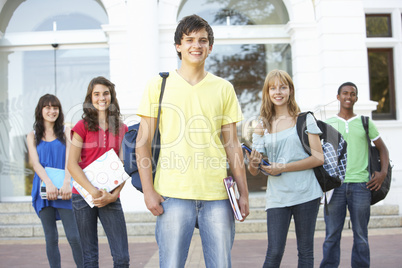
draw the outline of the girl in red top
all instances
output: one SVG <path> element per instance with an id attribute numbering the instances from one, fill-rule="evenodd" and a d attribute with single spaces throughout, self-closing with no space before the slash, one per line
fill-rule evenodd
<path id="1" fill-rule="evenodd" d="M 84 256 L 84 267 L 98 267 L 98 247 L 97 222 L 99 217 L 108 240 L 115 267 L 129 267 L 129 257 L 126 224 L 119 197 L 119 193 L 123 187 L 124 183 L 110 193 L 94 187 L 84 174 L 83 169 L 106 152 L 113 148 L 116 153 L 122 158 L 121 145 L 124 135 L 127 131 L 127 126 L 122 123 L 119 105 L 116 96 L 115 85 L 104 77 L 95 77 L 89 84 L 83 107 L 83 119 L 78 122 L 71 131 L 72 137 L 72 144 L 69 155 L 68 164 L 68 169 L 75 181 L 88 191 L 92 196 L 95 207 L 91 208 L 73 187 L 73 208 L 79 230 Z"/>

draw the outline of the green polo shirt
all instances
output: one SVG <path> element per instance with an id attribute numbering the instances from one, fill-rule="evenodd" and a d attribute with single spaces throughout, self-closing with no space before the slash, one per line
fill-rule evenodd
<path id="1" fill-rule="evenodd" d="M 347 165 L 345 183 L 360 183 L 369 181 L 369 174 L 367 169 L 368 165 L 368 147 L 367 140 L 360 114 L 348 120 L 346 120 L 338 116 L 330 118 L 326 122 L 331 125 L 339 131 L 347 142 Z M 372 141 L 379 139 L 379 133 L 371 118 L 369 121 L 369 136 Z"/>

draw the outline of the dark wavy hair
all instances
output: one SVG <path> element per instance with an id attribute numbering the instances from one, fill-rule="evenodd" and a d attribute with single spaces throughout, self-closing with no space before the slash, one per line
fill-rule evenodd
<path id="1" fill-rule="evenodd" d="M 59 100 L 55 95 L 49 94 L 44 94 L 39 100 L 37 105 L 35 109 L 35 121 L 33 126 L 35 133 L 35 142 L 37 147 L 41 141 L 45 134 L 44 118 L 43 117 L 42 111 L 44 107 L 49 105 L 59 108 L 59 115 L 55 122 L 53 129 L 56 137 L 64 144 L 66 143 L 64 132 L 64 116 L 61 104 Z"/>
<path id="2" fill-rule="evenodd" d="M 184 34 L 186 35 L 190 35 L 191 33 L 200 31 L 201 29 L 205 29 L 208 35 L 209 46 L 212 46 L 214 43 L 214 35 L 213 31 L 211 27 L 206 20 L 197 15 L 193 14 L 194 15 L 187 16 L 181 19 L 176 29 L 174 36 L 175 45 L 180 45 Z M 182 57 L 181 52 L 176 51 L 181 61 Z"/>
<path id="3" fill-rule="evenodd" d="M 85 99 L 83 105 L 83 113 L 82 118 L 86 124 L 86 128 L 90 131 L 98 131 L 99 129 L 98 110 L 93 106 L 92 101 L 92 94 L 93 90 L 96 85 L 104 85 L 109 89 L 111 97 L 111 102 L 106 112 L 106 119 L 109 126 L 109 131 L 115 135 L 119 132 L 119 129 L 122 123 L 119 105 L 118 101 L 116 97 L 115 85 L 110 81 L 104 77 L 100 76 L 92 79 L 89 83 Z"/>

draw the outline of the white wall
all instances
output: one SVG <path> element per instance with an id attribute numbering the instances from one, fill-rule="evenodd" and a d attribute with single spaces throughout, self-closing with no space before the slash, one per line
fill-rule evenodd
<path id="1" fill-rule="evenodd" d="M 338 104 L 335 97 L 338 86 L 345 81 L 352 81 L 359 86 L 359 100 L 356 113 L 369 115 L 377 104 L 369 100 L 369 89 L 367 51 L 367 47 L 374 44 L 365 37 L 365 13 L 382 12 L 394 14 L 393 28 L 401 26 L 402 1 L 392 0 L 284 0 L 290 19 L 286 29 L 291 41 L 293 66 L 293 76 L 296 87 L 297 100 L 303 110 L 317 111 L 318 117 L 330 117 L 338 111 Z M 139 120 L 135 115 L 144 89 L 149 78 L 161 71 L 170 71 L 177 67 L 177 58 L 173 43 L 173 37 L 180 0 L 130 0 L 126 1 L 102 0 L 109 17 L 109 24 L 103 26 L 110 50 L 110 60 L 111 80 L 116 84 L 119 102 L 126 123 L 130 125 Z M 402 31 L 394 31 L 395 37 L 390 41 L 385 40 L 384 44 L 394 48 L 395 76 L 398 120 L 376 122 L 382 136 L 390 151 L 390 156 L 394 164 L 394 179 L 391 192 L 384 202 L 402 204 L 400 195 L 402 191 L 401 168 L 402 157 L 398 149 L 402 148 L 397 137 L 402 134 L 402 122 L 400 118 L 402 99 L 400 92 L 402 88 Z M 129 180 L 122 191 L 121 198 L 125 211 L 141 211 L 146 210 L 143 200 L 143 195 L 134 189 Z M 0 0 L 0 8 L 4 6 L 5 0 Z M 217 39 L 223 31 L 219 28 Z"/>
<path id="2" fill-rule="evenodd" d="M 316 111 L 318 117 L 324 119 L 334 115 L 338 110 L 336 95 L 338 86 L 345 81 L 352 81 L 359 86 L 359 101 L 356 105 L 356 113 L 368 115 L 376 108 L 376 103 L 369 100 L 369 90 L 367 49 L 365 33 L 365 9 L 368 3 L 373 5 L 379 1 L 347 0 L 284 0 L 285 5 L 288 9 L 290 20 L 286 28 L 291 39 L 294 80 L 297 99 L 302 109 Z M 117 53 L 111 56 L 112 77 L 123 85 L 118 90 L 122 110 L 126 117 L 126 123 L 131 124 L 138 119 L 135 114 L 147 80 L 161 71 L 170 71 L 177 67 L 177 58 L 173 43 L 173 37 L 180 0 L 142 0 L 138 1 L 128 1 L 124 12 L 127 24 L 119 26 L 119 33 L 108 32 L 110 39 L 110 48 Z M 402 161 L 396 146 L 398 134 L 402 134 L 402 121 L 376 121 L 382 136 L 389 148 L 391 158 L 395 164 L 393 187 L 385 202 L 402 204 L 399 194 L 402 190 L 402 185 L 397 178 L 401 178 L 401 169 L 398 163 Z M 122 192 L 122 201 L 125 211 L 140 211 L 146 209 L 142 199 L 142 195 L 127 182 Z M 399 1 L 385 0 L 392 5 L 400 5 Z M 108 12 L 110 16 L 122 16 L 121 13 Z M 124 24 L 124 20 L 120 18 L 119 23 Z M 110 19 L 111 25 L 116 19 Z M 397 90 L 402 85 L 397 84 Z M 116 1 L 103 1 L 112 3 Z"/>
<path id="3" fill-rule="evenodd" d="M 379 7 L 378 1 L 370 0 L 284 0 L 290 17 L 287 30 L 291 40 L 293 67 L 293 76 L 296 87 L 297 100 L 303 110 L 315 110 L 319 118 L 325 119 L 335 114 L 338 110 L 338 103 L 336 99 L 336 92 L 339 85 L 346 81 L 352 81 L 359 86 L 359 101 L 356 106 L 357 113 L 369 115 L 377 104 L 369 100 L 369 89 L 367 51 L 365 32 L 365 9 L 401 5 L 400 1 L 384 0 Z M 152 0 L 122 1 L 104 0 L 103 3 L 108 12 L 110 24 L 103 27 L 108 36 L 111 56 L 111 79 L 116 83 L 119 100 L 126 124 L 130 125 L 140 120 L 135 114 L 148 79 L 161 71 L 171 71 L 177 67 L 177 58 L 173 43 L 173 37 L 180 0 Z M 376 122 L 383 138 L 390 150 L 390 155 L 395 165 L 393 187 L 386 202 L 402 203 L 397 194 L 402 186 L 396 178 L 400 178 L 401 171 L 398 165 L 402 160 L 395 145 L 399 136 L 394 133 L 402 133 L 402 122 L 398 120 L 389 122 L 385 121 Z M 135 190 L 129 180 L 123 189 L 121 197 L 125 211 L 137 211 L 146 210 L 142 194 Z M 402 87 L 398 78 L 397 89 Z M 397 103 L 402 103 L 399 98 Z"/>

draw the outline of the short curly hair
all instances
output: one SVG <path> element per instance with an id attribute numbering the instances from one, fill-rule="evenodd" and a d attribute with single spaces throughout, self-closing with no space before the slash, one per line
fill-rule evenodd
<path id="1" fill-rule="evenodd" d="M 358 89 L 356 85 L 354 83 L 350 82 L 346 82 L 342 84 L 341 84 L 338 89 L 338 95 L 340 95 L 342 87 L 347 86 L 353 86 L 356 90 L 356 95 L 358 95 Z"/>

